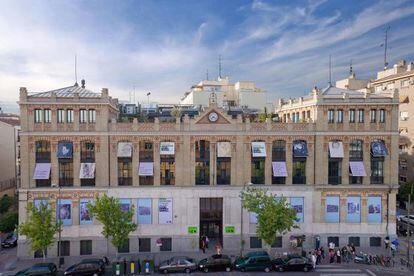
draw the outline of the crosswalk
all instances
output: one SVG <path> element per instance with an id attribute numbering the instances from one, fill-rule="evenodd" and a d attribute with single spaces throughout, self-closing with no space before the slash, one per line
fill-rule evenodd
<path id="1" fill-rule="evenodd" d="M 338 265 L 321 265 L 317 266 L 315 271 L 321 276 L 377 276 L 376 274 L 371 271 L 367 269 L 350 268 L 340 267 L 336 266 Z"/>

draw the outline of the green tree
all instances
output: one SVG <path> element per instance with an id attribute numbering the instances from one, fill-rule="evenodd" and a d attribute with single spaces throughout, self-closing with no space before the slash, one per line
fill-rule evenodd
<path id="1" fill-rule="evenodd" d="M 240 196 L 242 201 L 243 207 L 249 211 L 257 214 L 257 226 L 256 230 L 258 237 L 265 241 L 269 245 L 273 244 L 277 235 L 283 235 L 295 228 L 299 228 L 296 224 L 297 219 L 296 216 L 296 211 L 288 206 L 285 197 L 276 198 L 273 194 L 269 193 L 264 189 L 250 187 L 240 192 Z"/>
<path id="2" fill-rule="evenodd" d="M 105 238 L 109 241 L 117 248 L 124 245 L 128 240 L 129 234 L 137 229 L 137 224 L 133 223 L 132 219 L 134 215 L 134 205 L 131 205 L 128 211 L 122 210 L 119 200 L 113 197 L 109 197 L 105 194 L 101 197 L 97 197 L 94 204 L 88 203 L 88 208 L 93 216 L 103 224 L 103 228 L 102 233 Z"/>
<path id="3" fill-rule="evenodd" d="M 408 198 L 409 194 L 411 193 L 411 201 L 413 202 L 414 200 L 414 193 L 412 193 L 410 192 L 413 191 L 414 191 L 414 182 L 409 182 L 404 184 L 399 187 L 398 195 L 397 196 L 399 200 L 404 202 L 408 202 Z"/>
<path id="4" fill-rule="evenodd" d="M 16 211 L 10 211 L 0 217 L 0 232 L 8 232 L 13 231 L 16 227 L 18 223 L 18 215 Z"/>
<path id="5" fill-rule="evenodd" d="M 12 204 L 13 203 L 13 199 L 6 195 L 4 195 L 0 200 L 0 214 L 2 214 L 6 213 Z"/>
<path id="6" fill-rule="evenodd" d="M 54 244 L 55 240 L 55 235 L 59 230 L 60 226 L 60 222 L 56 222 L 56 214 L 55 209 L 50 207 L 49 203 L 42 203 L 36 206 L 30 202 L 27 208 L 27 220 L 23 223 L 19 225 L 18 230 L 21 235 L 26 235 L 29 241 L 32 251 L 42 251 L 44 260 L 46 256 L 46 252 L 47 248 Z"/>

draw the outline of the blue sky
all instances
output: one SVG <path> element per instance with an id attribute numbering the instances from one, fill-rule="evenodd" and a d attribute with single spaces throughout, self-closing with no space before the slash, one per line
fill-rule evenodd
<path id="1" fill-rule="evenodd" d="M 390 25 L 389 48 L 389 60 L 391 65 L 401 59 L 414 60 L 414 1 L 395 0 L 391 1 L 325 1 L 321 0 L 287 1 L 244 0 L 236 1 L 192 0 L 170 1 L 0 1 L 0 102 L 15 102 L 18 98 L 18 87 L 25 86 L 31 91 L 45 91 L 74 84 L 74 54 L 78 56 L 78 79 L 85 78 L 89 89 L 98 91 L 103 87 L 108 87 L 112 96 L 127 100 L 134 86 L 137 100 L 146 100 L 146 92 L 151 91 L 151 101 L 177 103 L 182 95 L 192 85 L 204 78 L 208 69 L 211 77 L 217 77 L 217 60 L 220 53 L 223 57 L 223 75 L 228 75 L 231 80 L 255 80 L 258 86 L 268 91 L 268 101 L 283 97 L 299 96 L 309 92 L 314 85 L 325 86 L 328 81 L 328 58 L 332 54 L 333 80 L 347 77 L 349 61 L 353 60 L 354 69 L 359 77 L 370 77 L 383 67 L 383 50 L 381 46 L 386 26 Z"/>

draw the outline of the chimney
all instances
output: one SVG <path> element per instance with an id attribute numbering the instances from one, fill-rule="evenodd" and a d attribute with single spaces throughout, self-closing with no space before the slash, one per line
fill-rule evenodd
<path id="1" fill-rule="evenodd" d="M 84 79 L 82 79 L 81 82 L 81 87 L 84 88 L 85 88 L 85 85 L 86 83 Z"/>

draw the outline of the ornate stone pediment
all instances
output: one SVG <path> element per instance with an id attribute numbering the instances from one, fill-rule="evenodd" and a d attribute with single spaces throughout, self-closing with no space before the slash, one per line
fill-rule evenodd
<path id="1" fill-rule="evenodd" d="M 203 112 L 195 119 L 195 124 L 232 124 L 233 119 L 228 115 L 222 109 L 215 107 L 209 107 Z"/>

